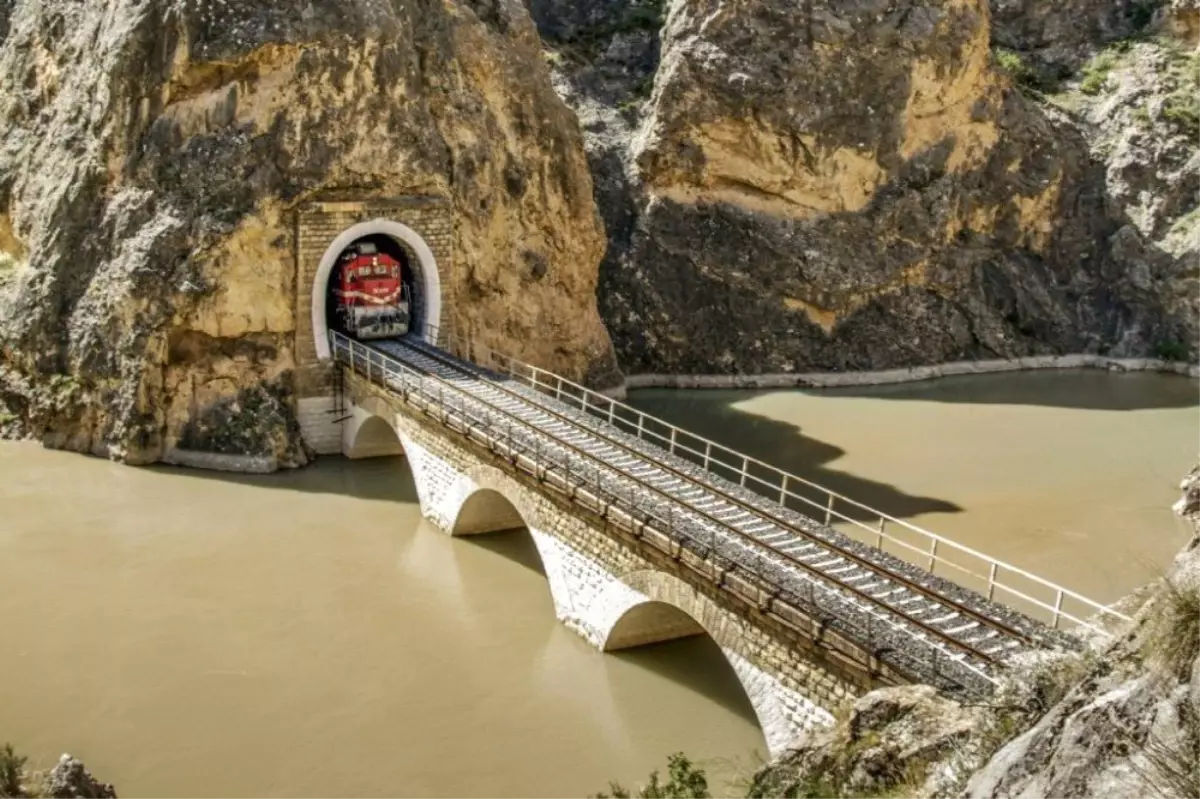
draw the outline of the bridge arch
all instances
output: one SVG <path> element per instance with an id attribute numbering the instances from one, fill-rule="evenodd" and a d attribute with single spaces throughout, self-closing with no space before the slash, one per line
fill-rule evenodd
<path id="1" fill-rule="evenodd" d="M 350 459 L 391 456 L 405 454 L 406 450 L 402 435 L 397 427 L 394 410 L 378 397 L 366 396 L 356 403 L 350 416 L 344 423 L 342 452 Z"/>
<path id="2" fill-rule="evenodd" d="M 595 609 L 588 621 L 589 632 L 606 652 L 705 633 L 716 643 L 736 675 L 754 711 L 772 756 L 795 743 L 795 708 L 786 705 L 799 702 L 809 705 L 800 714 L 810 716 L 810 726 L 832 722 L 832 714 L 798 696 L 751 659 L 744 628 L 739 628 L 728 611 L 678 577 L 657 570 L 638 570 L 621 576 L 607 585 L 591 605 Z"/>
<path id="3" fill-rule="evenodd" d="M 387 236 L 410 249 L 417 257 L 417 285 L 423 309 L 420 318 L 414 321 L 435 327 L 426 337 L 436 339 L 436 327 L 440 320 L 442 303 L 440 279 L 436 259 L 430 247 L 420 235 L 410 227 L 392 220 L 379 218 L 354 225 L 342 232 L 327 248 L 317 268 L 311 292 L 311 318 L 314 343 L 319 361 L 329 360 L 331 356 L 328 338 L 329 325 L 327 317 L 326 292 L 330 277 L 340 255 L 349 246 L 360 239 L 375 235 Z"/>

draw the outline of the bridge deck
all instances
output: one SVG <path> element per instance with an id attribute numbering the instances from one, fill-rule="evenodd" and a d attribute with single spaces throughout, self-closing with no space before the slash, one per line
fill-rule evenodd
<path id="1" fill-rule="evenodd" d="M 586 480 L 605 496 L 628 499 L 628 504 L 669 520 L 672 537 L 769 578 L 808 609 L 818 607 L 830 625 L 914 678 L 929 678 L 931 651 L 934 681 L 955 672 L 957 685 L 974 693 L 987 691 L 995 664 L 1025 649 L 1062 644 L 1063 638 L 1040 623 L 897 558 L 843 536 L 831 528 L 720 477 L 533 388 L 485 371 L 416 340 L 377 341 L 368 351 L 379 376 L 393 389 L 413 389 L 412 380 L 437 384 L 440 397 L 450 388 L 455 409 L 486 425 L 501 425 L 515 446 Z"/>

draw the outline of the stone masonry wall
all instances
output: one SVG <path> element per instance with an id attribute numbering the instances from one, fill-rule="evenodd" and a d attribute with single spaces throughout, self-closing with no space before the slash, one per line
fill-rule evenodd
<path id="1" fill-rule="evenodd" d="M 760 610 L 649 546 L 600 523 L 579 507 L 514 472 L 507 464 L 406 405 L 402 400 L 355 376 L 346 376 L 346 396 L 354 417 L 345 439 L 353 446 L 357 429 L 375 414 L 392 424 L 410 462 L 424 515 L 441 529 L 458 534 L 463 505 L 481 489 L 506 498 L 505 508 L 496 507 L 496 530 L 511 526 L 513 508 L 529 529 L 546 569 L 558 619 L 603 650 L 697 633 L 696 623 L 717 642 L 740 678 L 761 723 L 771 751 L 777 753 L 812 727 L 832 722 L 830 711 L 871 687 L 869 679 L 843 670 L 822 657 L 821 649 L 772 623 Z M 645 612 L 650 603 L 676 608 L 680 613 Z M 478 509 L 472 510 L 471 532 L 481 532 Z M 630 621 L 649 625 L 643 629 L 628 630 Z M 612 634 L 622 624 L 621 634 Z"/>

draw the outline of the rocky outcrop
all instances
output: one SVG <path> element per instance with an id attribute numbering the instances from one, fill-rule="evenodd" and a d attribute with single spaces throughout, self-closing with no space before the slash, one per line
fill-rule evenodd
<path id="1" fill-rule="evenodd" d="M 1098 46 L 1127 37 L 1151 24 L 1160 2 L 1153 0 L 991 0 L 992 38 L 995 44 L 1024 54 L 1055 75 L 1065 76 L 1075 71 L 1093 55 Z"/>
<path id="2" fill-rule="evenodd" d="M 42 795 L 59 799 L 116 799 L 117 795 L 113 786 L 95 779 L 81 761 L 65 753 L 56 765 L 45 775 L 41 789 Z"/>
<path id="3" fill-rule="evenodd" d="M 425 193 L 449 198 L 456 223 L 449 323 L 466 325 L 525 359 L 578 378 L 613 375 L 612 351 L 594 304 L 596 268 L 605 246 L 576 122 L 552 90 L 531 18 L 519 3 L 484 0 L 345 0 L 219 3 L 189 0 L 18 0 L 4 4 L 0 37 L 0 432 L 34 434 L 50 444 L 144 464 L 184 445 L 270 456 L 293 466 L 309 458 L 291 417 L 295 276 L 292 209 L 332 191 L 366 198 Z"/>
<path id="4" fill-rule="evenodd" d="M 1166 346 L 1176 357 L 1191 357 L 1200 317 L 1172 256 L 1130 224 L 1127 209 L 1107 196 L 1108 173 L 1075 120 L 1024 96 L 993 62 L 990 11 L 984 0 L 837 3 L 758 0 L 733 6 L 712 2 L 668 2 L 651 96 L 644 101 L 646 58 L 632 41 L 659 42 L 625 25 L 582 17 L 569 34 L 543 24 L 560 77 L 556 84 L 581 115 L 605 221 L 616 222 L 600 280 L 600 304 L 625 370 L 634 373 L 748 374 L 883 369 L 961 360 L 1084 352 L 1121 356 L 1151 355 Z M 1094 31 L 1068 18 L 1084 0 L 1029 12 L 999 3 L 995 12 L 1008 37 L 1022 38 L 1006 21 L 1047 17 L 1089 48 L 1102 36 L 1121 34 L 1137 13 L 1097 4 Z M 1029 23 L 1066 49 L 1049 24 Z M 545 1 L 548 8 L 593 6 L 564 0 Z M 580 57 L 579 39 L 590 41 L 593 58 Z M 628 1 L 604 7 L 638 9 Z"/>

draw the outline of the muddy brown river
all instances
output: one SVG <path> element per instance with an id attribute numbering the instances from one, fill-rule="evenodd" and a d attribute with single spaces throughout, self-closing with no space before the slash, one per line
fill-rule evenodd
<path id="1" fill-rule="evenodd" d="M 5 640 L 0 665 L 0 734 L 43 767 L 68 750 L 128 796 L 582 796 L 605 789 L 610 778 L 634 784 L 678 749 L 708 764 L 719 793 L 734 793 L 766 747 L 741 688 L 713 644 L 701 638 L 603 656 L 557 623 L 538 557 L 525 533 L 452 540 L 422 522 L 404 459 L 351 462 L 331 458 L 300 472 L 261 477 L 221 476 L 169 468 L 131 469 L 30 444 L 0 442 L 0 617 Z M 899 387 L 819 392 L 636 392 L 633 403 L 1107 601 L 1162 569 L 1185 536 L 1168 510 L 1200 437 L 1195 382 L 1173 377 L 1075 372 L 972 377 Z"/>

